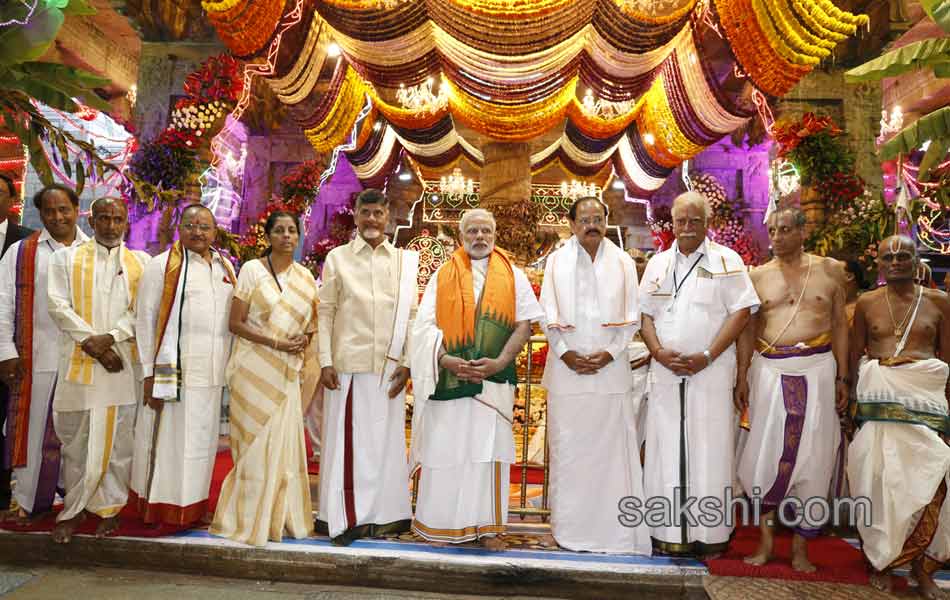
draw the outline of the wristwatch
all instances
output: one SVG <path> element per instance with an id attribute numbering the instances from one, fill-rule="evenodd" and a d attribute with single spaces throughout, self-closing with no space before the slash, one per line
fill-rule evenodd
<path id="1" fill-rule="evenodd" d="M 707 349 L 708 350 L 704 350 L 702 354 L 703 354 L 707 362 L 707 366 L 712 363 L 712 359 L 710 351 Z"/>

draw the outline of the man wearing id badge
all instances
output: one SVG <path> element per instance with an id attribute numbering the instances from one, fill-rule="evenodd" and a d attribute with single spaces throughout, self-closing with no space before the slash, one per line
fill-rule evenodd
<path id="1" fill-rule="evenodd" d="M 676 239 L 671 248 L 650 259 L 640 284 L 642 336 L 652 356 L 648 387 L 650 402 L 647 416 L 644 485 L 654 550 L 660 553 L 712 557 L 725 551 L 733 527 L 728 503 L 734 475 L 734 438 L 735 418 L 732 398 L 736 367 L 735 341 L 760 303 L 746 269 L 737 253 L 706 238 L 709 209 L 705 198 L 695 191 L 678 195 L 671 208 Z M 661 520 L 656 510 L 662 507 L 664 513 Z"/>

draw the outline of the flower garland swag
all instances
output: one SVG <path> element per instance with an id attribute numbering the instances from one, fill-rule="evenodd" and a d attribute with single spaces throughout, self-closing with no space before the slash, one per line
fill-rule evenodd
<path id="1" fill-rule="evenodd" d="M 709 223 L 709 237 L 718 243 L 728 247 L 738 253 L 746 265 L 755 265 L 761 263 L 761 251 L 757 243 L 745 226 L 744 220 L 740 212 L 742 205 L 741 199 L 730 203 L 725 189 L 713 175 L 702 173 L 690 177 L 692 190 L 704 195 L 709 203 L 711 213 Z"/>
<path id="2" fill-rule="evenodd" d="M 184 84 L 185 98 L 178 101 L 172 113 L 168 127 L 154 139 L 141 145 L 130 161 L 127 174 L 130 184 L 125 191 L 126 198 L 144 205 L 147 213 L 160 208 L 175 207 L 184 196 L 187 187 L 198 185 L 198 178 L 209 163 L 211 141 L 224 124 L 224 117 L 231 109 L 243 90 L 243 77 L 237 61 L 229 55 L 222 54 L 206 59 L 197 70 L 187 76 Z"/>
<path id="3" fill-rule="evenodd" d="M 264 230 L 265 224 L 272 211 L 285 211 L 300 216 L 304 215 L 307 209 L 316 199 L 321 174 L 325 167 L 324 161 L 310 160 L 296 165 L 280 179 L 281 195 L 272 197 L 254 223 L 237 241 L 235 249 L 242 263 L 259 257 L 267 245 Z"/>

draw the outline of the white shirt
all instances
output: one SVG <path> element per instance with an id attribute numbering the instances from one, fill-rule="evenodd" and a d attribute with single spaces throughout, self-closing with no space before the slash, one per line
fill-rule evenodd
<path id="1" fill-rule="evenodd" d="M 58 368 L 60 338 L 61 332 L 49 315 L 47 291 L 49 258 L 54 252 L 65 247 L 54 239 L 44 227 L 40 234 L 35 260 L 33 313 L 33 325 L 32 366 L 34 372 L 56 372 Z M 17 256 L 24 239 L 13 244 L 0 262 L 0 361 L 19 357 L 14 342 L 14 323 L 16 308 L 16 292 Z M 78 227 L 72 246 L 78 246 L 89 239 Z"/>
<path id="2" fill-rule="evenodd" d="M 77 246 L 58 250 L 50 259 L 48 289 L 50 315 L 64 334 L 60 340 L 59 373 L 53 406 L 56 411 L 86 410 L 91 408 L 134 404 L 135 368 L 133 354 L 135 315 L 131 305 L 131 295 L 122 272 L 120 260 L 120 246 L 110 249 L 97 243 L 95 259 L 95 281 L 92 323 L 87 323 L 73 308 L 70 275 Z M 75 345 L 94 335 L 111 334 L 115 341 L 113 348 L 122 360 L 123 368 L 119 373 L 109 373 L 97 360 L 93 364 L 93 385 L 84 385 L 64 380 Z M 143 252 L 135 252 L 141 263 L 148 258 Z"/>
<path id="3" fill-rule="evenodd" d="M 676 243 L 668 250 L 655 255 L 648 264 L 640 288 L 641 312 L 652 317 L 660 344 L 665 348 L 687 354 L 698 353 L 708 349 L 728 317 L 737 311 L 747 307 L 757 311 L 759 301 L 746 268 L 737 254 L 729 248 L 705 241 L 689 256 L 681 255 Z M 712 364 L 725 367 L 735 364 L 735 344 L 729 346 Z M 661 379 L 680 379 L 654 360 L 651 367 Z M 695 268 L 687 274 L 695 262 Z"/>
<path id="4" fill-rule="evenodd" d="M 7 234 L 8 228 L 9 219 L 4 219 L 0 224 L 0 250 L 5 242 L 5 238 Z"/>
<path id="5" fill-rule="evenodd" d="M 232 337 L 228 325 L 231 300 L 234 287 L 228 279 L 228 272 L 221 256 L 215 252 L 210 265 L 197 253 L 185 249 L 188 260 L 188 268 L 180 336 L 181 349 L 182 385 L 192 387 L 219 387 L 225 385 L 225 370 L 230 354 Z M 152 258 L 146 266 L 139 285 L 136 316 L 136 339 L 144 377 L 153 376 L 155 352 L 158 342 L 155 335 L 169 251 Z M 177 319 L 177 314 L 169 317 Z"/>

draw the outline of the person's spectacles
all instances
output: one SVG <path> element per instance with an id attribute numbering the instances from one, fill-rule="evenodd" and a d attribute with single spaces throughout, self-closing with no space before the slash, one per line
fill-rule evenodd
<path id="1" fill-rule="evenodd" d="M 604 221 L 603 217 L 595 217 L 591 218 L 587 217 L 583 217 L 585 218 L 578 219 L 578 223 L 585 226 L 592 225 L 592 224 L 597 225 L 603 225 Z"/>
<path id="2" fill-rule="evenodd" d="M 207 233 L 213 230 L 214 228 L 213 226 L 205 224 L 185 223 L 180 226 L 185 230 L 190 232 L 199 231 L 203 233 Z"/>

